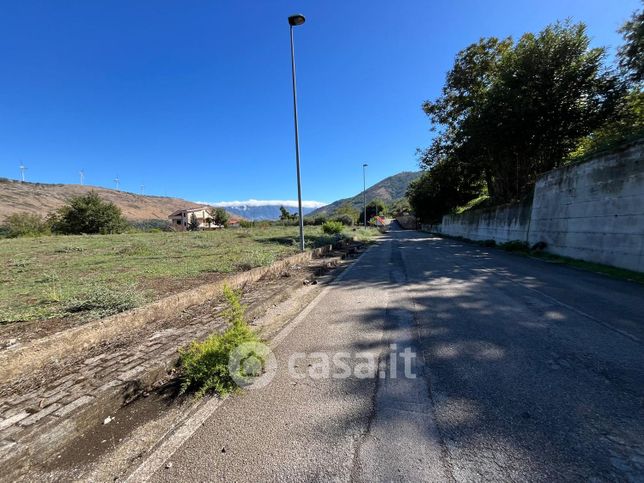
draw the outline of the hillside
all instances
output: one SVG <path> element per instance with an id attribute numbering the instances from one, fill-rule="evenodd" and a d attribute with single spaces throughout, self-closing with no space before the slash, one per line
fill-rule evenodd
<path id="1" fill-rule="evenodd" d="M 366 199 L 367 203 L 374 199 L 380 199 L 388 204 L 405 196 L 408 187 L 411 182 L 420 176 L 421 172 L 402 172 L 384 179 L 370 187 L 366 191 Z M 351 203 L 356 209 L 361 210 L 363 205 L 363 194 L 361 192 L 350 198 L 341 199 L 327 205 L 311 212 L 309 216 L 313 216 L 332 213 L 343 204 L 347 202 Z"/>
<path id="2" fill-rule="evenodd" d="M 178 209 L 203 206 L 196 203 L 177 198 L 145 195 L 141 195 L 99 187 L 69 184 L 22 183 L 17 181 L 0 178 L 0 221 L 4 220 L 8 215 L 18 212 L 29 212 L 45 215 L 63 206 L 70 197 L 84 194 L 92 190 L 96 191 L 102 198 L 112 202 L 121 208 L 125 217 L 132 221 L 159 219 L 166 220 L 169 214 Z"/>

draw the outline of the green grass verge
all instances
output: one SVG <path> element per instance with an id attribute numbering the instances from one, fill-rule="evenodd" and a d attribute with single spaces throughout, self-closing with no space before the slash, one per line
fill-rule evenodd
<path id="1" fill-rule="evenodd" d="M 589 271 L 599 273 L 618 279 L 644 284 L 644 273 L 636 272 L 625 269 L 610 266 L 567 257 L 560 256 L 543 252 L 524 252 L 524 254 L 553 263 L 558 263 Z"/>
<path id="2" fill-rule="evenodd" d="M 267 226 L 244 229 L 230 229 L 214 231 L 170 233 L 138 233 L 114 235 L 70 236 L 47 236 L 35 238 L 0 239 L 0 284 L 0 323 L 67 317 L 95 318 L 127 309 L 195 285 L 212 277 L 213 273 L 226 274 L 265 265 L 298 252 L 298 227 Z M 304 231 L 307 249 L 333 243 L 338 236 L 324 234 L 319 226 L 307 226 Z M 354 237 L 355 232 L 346 228 L 342 236 Z"/>

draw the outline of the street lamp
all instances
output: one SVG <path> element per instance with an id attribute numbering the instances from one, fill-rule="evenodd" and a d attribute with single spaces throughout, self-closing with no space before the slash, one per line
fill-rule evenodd
<path id="1" fill-rule="evenodd" d="M 295 53 L 294 48 L 294 42 L 293 27 L 301 25 L 305 22 L 305 17 L 299 13 L 288 17 L 290 29 L 291 61 L 292 67 L 292 81 L 293 97 L 294 115 L 295 137 L 296 164 L 297 176 L 298 200 L 299 223 L 300 241 L 300 250 L 304 252 L 303 214 L 302 209 L 301 179 L 300 170 L 300 155 L 299 142 L 298 121 L 297 104 L 296 81 Z"/>
<path id="2" fill-rule="evenodd" d="M 364 226 L 366 229 L 367 225 L 366 204 L 366 168 L 369 164 L 363 164 L 363 205 L 364 215 L 363 213 L 364 219 Z"/>

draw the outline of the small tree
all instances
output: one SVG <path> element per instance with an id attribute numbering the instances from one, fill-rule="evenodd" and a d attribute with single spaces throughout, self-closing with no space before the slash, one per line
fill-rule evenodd
<path id="1" fill-rule="evenodd" d="M 51 216 L 52 232 L 63 234 L 106 234 L 121 233 L 127 228 L 128 224 L 124 218 L 120 209 L 113 203 L 102 200 L 96 192 L 92 191 L 87 194 L 71 198 L 68 203 Z"/>
<path id="2" fill-rule="evenodd" d="M 190 231 L 198 231 L 200 227 L 200 224 L 195 213 L 192 213 L 190 217 L 188 227 L 187 225 L 187 230 Z"/>
<path id="3" fill-rule="evenodd" d="M 227 227 L 229 222 L 230 217 L 224 208 L 215 208 L 211 213 L 211 215 L 215 224 L 220 226 Z"/>
<path id="4" fill-rule="evenodd" d="M 296 220 L 298 215 L 294 213 L 295 214 L 291 214 L 284 206 L 280 206 L 280 220 L 283 221 L 289 221 Z"/>

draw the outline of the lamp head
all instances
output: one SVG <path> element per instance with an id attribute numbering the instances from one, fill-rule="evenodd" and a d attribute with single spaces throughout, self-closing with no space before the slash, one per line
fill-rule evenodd
<path id="1" fill-rule="evenodd" d="M 303 15 L 299 14 L 295 14 L 288 17 L 288 21 L 290 26 L 297 26 L 301 25 L 305 22 L 305 18 Z"/>

